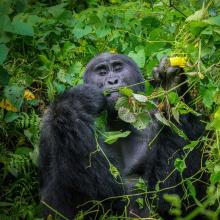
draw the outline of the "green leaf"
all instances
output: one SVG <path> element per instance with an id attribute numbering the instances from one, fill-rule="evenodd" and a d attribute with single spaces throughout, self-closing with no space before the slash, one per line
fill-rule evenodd
<path id="1" fill-rule="evenodd" d="M 158 64 L 158 61 L 156 57 L 152 58 L 150 58 L 148 64 L 147 62 L 147 66 L 146 75 L 150 77 L 152 76 L 152 72 L 154 67 Z"/>
<path id="2" fill-rule="evenodd" d="M 59 5 L 52 6 L 48 8 L 48 12 L 50 13 L 55 17 L 59 17 L 65 10 L 65 8 L 64 7 L 68 4 L 66 3 L 60 3 L 62 4 L 57 4 Z"/>
<path id="3" fill-rule="evenodd" d="M 5 86 L 8 84 L 9 80 L 9 75 L 7 71 L 1 66 L 0 67 L 0 85 Z"/>
<path id="4" fill-rule="evenodd" d="M 8 30 L 6 29 L 11 29 L 11 21 L 8 15 L 4 15 L 0 13 L 1 14 L 0 17 L 0 34 L 2 34 L 2 32 Z"/>
<path id="5" fill-rule="evenodd" d="M 13 29 L 9 32 L 15 33 L 20 35 L 29 36 L 34 36 L 34 30 L 32 24 L 22 21 L 20 15 L 19 17 L 15 16 L 13 19 L 12 24 Z"/>
<path id="6" fill-rule="evenodd" d="M 24 155 L 29 156 L 32 151 L 34 150 L 28 147 L 20 147 L 16 149 L 15 154 L 22 155 Z"/>
<path id="7" fill-rule="evenodd" d="M 105 132 L 106 128 L 107 120 L 107 111 L 102 111 L 98 117 L 96 118 L 95 122 L 95 126 L 99 131 L 104 132 Z"/>
<path id="8" fill-rule="evenodd" d="M 187 179 L 186 181 L 187 185 L 187 188 L 190 194 L 193 198 L 196 198 L 196 190 L 193 184 L 190 180 Z"/>
<path id="9" fill-rule="evenodd" d="M 202 114 L 198 113 L 190 107 L 185 103 L 181 101 L 179 102 L 178 103 L 175 108 L 179 111 L 180 114 L 186 114 L 191 113 L 197 116 L 199 116 Z"/>
<path id="10" fill-rule="evenodd" d="M 172 115 L 177 122 L 180 123 L 179 118 L 179 110 L 178 112 L 177 108 L 173 107 L 171 109 Z"/>
<path id="11" fill-rule="evenodd" d="M 98 38 L 102 38 L 106 36 L 111 33 L 111 28 L 107 27 L 104 27 L 100 25 L 96 30 L 97 39 Z"/>
<path id="12" fill-rule="evenodd" d="M 53 81 L 54 88 L 55 88 L 58 94 L 63 93 L 64 92 L 66 88 L 65 85 L 56 81 Z"/>
<path id="13" fill-rule="evenodd" d="M 61 68 L 57 74 L 57 77 L 60 82 L 65 83 L 66 83 L 72 86 L 74 85 L 73 80 L 74 82 L 74 76 L 71 76 L 73 75 L 66 73 L 68 72 L 64 72 L 66 71 L 62 69 Z"/>
<path id="14" fill-rule="evenodd" d="M 13 203 L 5 202 L 0 202 L 0 207 L 9 207 L 13 206 Z"/>
<path id="15" fill-rule="evenodd" d="M 118 111 L 118 115 L 120 119 L 126 122 L 130 123 L 134 123 L 136 121 L 136 117 L 135 117 L 134 113 L 131 112 L 130 109 L 124 107 L 120 107 Z"/>
<path id="16" fill-rule="evenodd" d="M 204 20 L 204 22 L 208 23 L 208 24 L 220 26 L 220 15 L 219 15 L 215 17 L 211 17 L 208 19 Z"/>
<path id="17" fill-rule="evenodd" d="M 185 145 L 183 148 L 183 150 L 189 150 L 190 153 L 196 146 L 199 142 L 200 141 L 191 141 L 190 144 Z"/>
<path id="18" fill-rule="evenodd" d="M 11 7 L 11 1 L 7 0 L 1 0 L 0 3 L 0 14 L 6 14 L 6 15 L 10 13 L 11 11 L 10 5 Z"/>
<path id="19" fill-rule="evenodd" d="M 164 194 L 163 196 L 165 200 L 171 204 L 173 206 L 179 208 L 181 208 L 181 200 L 179 196 L 180 195 L 172 194 Z"/>
<path id="20" fill-rule="evenodd" d="M 130 104 L 129 106 L 129 98 L 124 96 L 122 97 L 121 97 L 117 100 L 115 105 L 115 109 L 118 111 L 120 107 L 124 107 L 129 108 Z"/>
<path id="21" fill-rule="evenodd" d="M 131 132 L 129 131 L 122 132 L 120 131 L 115 131 L 111 132 L 105 132 L 103 136 L 105 137 L 105 141 L 104 142 L 108 144 L 110 144 L 114 143 L 120 138 L 124 138 L 128 136 Z"/>
<path id="22" fill-rule="evenodd" d="M 186 166 L 185 161 L 179 158 L 176 158 L 175 162 L 174 163 L 175 168 L 181 173 L 186 169 Z"/>
<path id="23" fill-rule="evenodd" d="M 5 44 L 0 44 L 0 65 L 3 64 L 7 57 L 9 49 L 8 48 Z"/>
<path id="24" fill-rule="evenodd" d="M 14 121 L 19 118 L 19 114 L 17 113 L 11 112 L 7 112 L 4 118 L 4 120 L 6 123 L 10 123 Z"/>
<path id="25" fill-rule="evenodd" d="M 149 100 L 148 99 L 145 95 L 137 94 L 133 93 L 133 96 L 135 99 L 136 100 L 139 102 L 145 103 Z"/>
<path id="26" fill-rule="evenodd" d="M 144 199 L 142 198 L 137 198 L 136 201 L 139 207 L 139 209 L 143 209 L 144 207 Z"/>
<path id="27" fill-rule="evenodd" d="M 176 92 L 172 91 L 168 93 L 168 99 L 171 105 L 172 104 L 174 105 L 178 103 L 180 99 L 179 98 L 179 97 Z"/>
<path id="28" fill-rule="evenodd" d="M 140 49 L 136 52 L 131 51 L 128 55 L 130 57 L 135 61 L 140 68 L 143 68 L 145 64 L 146 57 L 145 56 L 145 52 L 143 48 Z"/>
<path id="29" fill-rule="evenodd" d="M 217 92 L 217 89 L 213 86 L 209 85 L 207 88 L 203 87 L 200 88 L 200 93 L 202 97 L 204 105 L 208 108 L 212 108 L 211 107 L 214 101 L 214 97 Z"/>
<path id="30" fill-rule="evenodd" d="M 214 168 L 214 170 L 210 177 L 211 184 L 215 184 L 219 182 L 220 180 L 220 166 L 218 165 L 217 164 Z"/>
<path id="31" fill-rule="evenodd" d="M 185 140 L 189 140 L 185 133 L 183 132 L 185 131 L 183 131 L 177 127 L 174 123 L 170 122 L 171 129 L 181 137 Z"/>
<path id="32" fill-rule="evenodd" d="M 10 101 L 13 106 L 14 106 L 19 110 L 23 102 L 24 87 L 21 87 L 17 85 L 11 85 L 13 86 L 9 86 L 5 87 L 4 92 L 5 97 Z"/>
<path id="33" fill-rule="evenodd" d="M 160 121 L 161 123 L 165 125 L 170 126 L 170 122 L 161 114 L 163 113 L 159 113 L 159 112 L 155 114 L 156 119 Z"/>
<path id="34" fill-rule="evenodd" d="M 186 18 L 186 21 L 199 21 L 203 19 L 206 14 L 207 16 L 207 10 L 204 8 L 201 9 L 197 11 L 195 11 L 195 13 Z"/>
<path id="35" fill-rule="evenodd" d="M 78 39 L 79 39 L 91 33 L 92 33 L 92 28 L 89 26 L 84 27 L 86 28 L 79 28 L 75 27 L 72 32 L 73 33 L 75 38 Z"/>
<path id="36" fill-rule="evenodd" d="M 144 180 L 140 177 L 139 178 L 136 184 L 135 183 L 135 188 L 138 190 L 140 190 L 144 192 L 147 192 L 147 186 Z"/>
<path id="37" fill-rule="evenodd" d="M 109 170 L 114 177 L 115 179 L 120 176 L 120 174 L 118 170 L 114 165 L 110 164 Z"/>
<path id="38" fill-rule="evenodd" d="M 38 55 L 39 60 L 46 66 L 49 68 L 53 63 L 54 62 L 50 60 L 46 55 L 42 54 Z"/>
<path id="39" fill-rule="evenodd" d="M 81 73 L 82 67 L 83 67 L 81 62 L 75 62 L 69 67 L 68 72 L 68 74 L 71 74 L 72 76 L 79 75 Z"/>
<path id="40" fill-rule="evenodd" d="M 133 124 L 132 122 L 132 125 L 139 130 L 141 130 L 145 129 L 148 125 L 151 119 L 150 118 L 149 114 L 147 112 L 143 112 L 139 114 L 136 116 L 136 120 Z"/>
<path id="41" fill-rule="evenodd" d="M 119 92 L 123 95 L 124 95 L 128 97 L 131 97 L 133 93 L 133 90 L 129 88 L 125 87 L 121 88 L 120 87 Z"/>
<path id="42" fill-rule="evenodd" d="M 220 108 L 215 112 L 212 122 L 211 121 L 210 126 L 214 128 L 219 131 L 220 131 Z"/>

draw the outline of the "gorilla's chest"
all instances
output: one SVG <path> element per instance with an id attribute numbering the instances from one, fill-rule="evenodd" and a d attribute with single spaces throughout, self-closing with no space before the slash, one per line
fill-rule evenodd
<path id="1" fill-rule="evenodd" d="M 157 123 L 151 123 L 145 130 L 139 131 L 135 130 L 131 132 L 131 133 L 128 137 L 120 139 L 115 143 L 111 145 L 107 146 L 108 147 L 107 154 L 116 158 L 116 165 L 120 170 L 121 174 L 125 176 L 133 175 L 137 175 L 141 176 L 148 165 L 148 161 L 146 161 L 146 158 L 150 158 L 153 159 L 153 157 L 155 150 L 155 146 L 153 145 L 153 141 L 155 137 L 155 135 L 159 129 L 157 128 L 159 127 Z M 150 159 L 149 161 L 149 165 L 151 163 Z"/>

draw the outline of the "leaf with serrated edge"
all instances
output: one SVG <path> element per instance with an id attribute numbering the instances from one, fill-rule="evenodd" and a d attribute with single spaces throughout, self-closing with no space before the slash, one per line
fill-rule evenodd
<path id="1" fill-rule="evenodd" d="M 134 114 L 128 109 L 124 107 L 120 107 L 118 111 L 118 115 L 120 119 L 126 122 L 130 123 L 134 123 L 136 120 L 136 118 Z"/>
<path id="2" fill-rule="evenodd" d="M 124 138 L 128 136 L 131 132 L 129 131 L 122 132 L 120 131 L 115 131 L 113 132 L 105 132 L 104 135 L 106 138 L 104 142 L 108 144 L 111 144 L 115 142 L 120 138 Z"/>
<path id="3" fill-rule="evenodd" d="M 145 103 L 149 100 L 148 99 L 146 96 L 139 94 L 137 94 L 133 93 L 133 96 L 135 99 L 136 100 L 139 102 L 141 102 Z"/>

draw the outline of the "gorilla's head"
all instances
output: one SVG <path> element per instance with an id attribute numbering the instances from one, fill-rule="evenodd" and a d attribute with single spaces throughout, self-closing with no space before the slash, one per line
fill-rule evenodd
<path id="1" fill-rule="evenodd" d="M 109 95 L 107 97 L 108 107 L 113 108 L 116 101 L 120 95 L 117 88 L 129 86 L 136 92 L 144 92 L 145 88 L 144 83 L 139 84 L 137 83 L 143 82 L 143 77 L 138 67 L 134 61 L 126 55 L 118 54 L 103 53 L 94 58 L 88 63 L 84 76 L 84 83 L 96 85 L 103 91 L 109 91 Z"/>

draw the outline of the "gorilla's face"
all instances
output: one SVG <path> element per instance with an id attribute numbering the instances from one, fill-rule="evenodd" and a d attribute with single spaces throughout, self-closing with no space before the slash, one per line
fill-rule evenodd
<path id="1" fill-rule="evenodd" d="M 143 78 L 137 65 L 128 57 L 124 55 L 118 54 L 114 54 L 104 53 L 92 59 L 87 66 L 84 76 L 84 81 L 85 83 L 97 85 L 103 92 L 106 91 L 108 92 L 107 99 L 108 104 L 108 108 L 113 108 L 116 101 L 120 95 L 118 89 L 122 87 L 130 86 L 135 92 L 142 91 L 144 92 L 145 90 L 144 84 L 134 85 L 143 81 Z"/>

